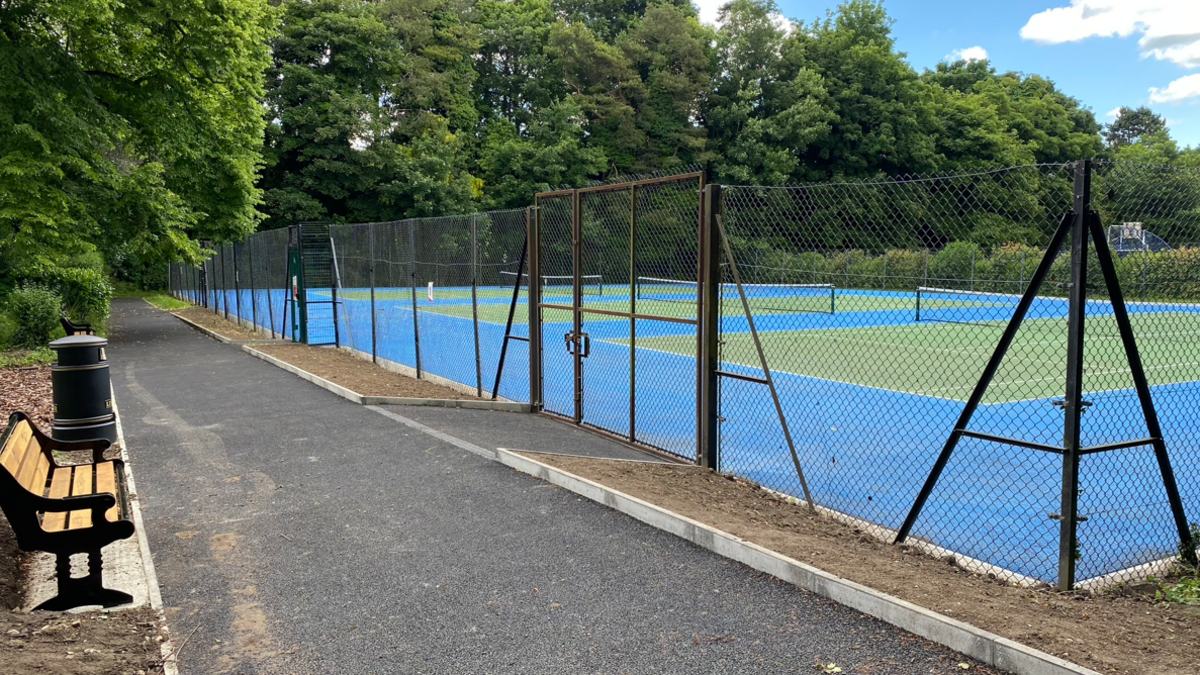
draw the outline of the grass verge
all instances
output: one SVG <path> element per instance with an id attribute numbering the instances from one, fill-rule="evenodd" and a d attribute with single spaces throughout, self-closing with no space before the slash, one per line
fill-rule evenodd
<path id="1" fill-rule="evenodd" d="M 53 364 L 57 360 L 54 352 L 48 348 L 43 347 L 34 350 L 22 349 L 16 349 L 0 351 L 0 368 L 17 367 L 30 367 Z"/>
<path id="2" fill-rule="evenodd" d="M 151 304 L 166 311 L 175 311 L 188 308 L 192 306 L 191 304 L 172 297 L 163 291 L 151 291 L 123 288 L 117 292 L 117 297 L 124 297 L 143 298 Z"/>

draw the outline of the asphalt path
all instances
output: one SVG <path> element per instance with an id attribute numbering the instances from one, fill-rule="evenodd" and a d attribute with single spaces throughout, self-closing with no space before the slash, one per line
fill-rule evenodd
<path id="1" fill-rule="evenodd" d="M 844 673 L 962 673 L 963 656 L 784 583 L 320 389 L 231 346 L 220 344 L 138 299 L 115 302 L 108 358 L 152 553 L 183 673 L 818 673 L 835 664 Z M 392 408 L 397 412 L 484 447 L 587 447 L 586 454 L 604 455 L 603 439 L 572 440 L 578 431 L 549 420 L 527 424 L 510 414 Z M 612 456 L 628 456 L 629 449 L 612 444 Z"/>

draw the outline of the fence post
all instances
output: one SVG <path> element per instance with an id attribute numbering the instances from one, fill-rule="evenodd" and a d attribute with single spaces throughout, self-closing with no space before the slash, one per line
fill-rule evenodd
<path id="1" fill-rule="evenodd" d="M 222 303 L 223 313 L 225 320 L 229 319 L 227 290 L 228 292 L 228 281 L 226 273 L 225 247 L 223 244 L 220 250 L 221 260 L 221 273 L 222 295 Z"/>
<path id="2" fill-rule="evenodd" d="M 700 352 L 698 361 L 700 386 L 698 411 L 699 421 L 698 458 L 701 466 L 719 471 L 719 377 L 719 340 L 722 293 L 720 259 L 721 246 L 719 229 L 716 222 L 721 204 L 721 184 L 707 184 L 704 189 L 701 210 L 700 272 L 702 281 L 700 285 Z"/>
<path id="3" fill-rule="evenodd" d="M 246 240 L 250 282 L 250 294 L 252 321 L 252 329 L 256 332 L 258 331 L 256 289 L 254 277 L 253 245 L 254 235 Z"/>
<path id="4" fill-rule="evenodd" d="M 1080 438 L 1081 431 L 1083 358 L 1086 306 L 1086 273 L 1088 230 L 1088 212 L 1090 208 L 1091 172 L 1091 161 L 1083 160 L 1075 165 L 1073 221 L 1071 227 L 1071 249 L 1068 321 L 1067 365 L 1063 405 L 1064 415 L 1060 525 L 1060 540 L 1058 586 L 1060 590 L 1071 590 L 1074 586 L 1077 545 L 1077 515 Z"/>
<path id="5" fill-rule="evenodd" d="M 473 213 L 471 217 L 471 291 L 475 368 L 477 397 L 482 398 L 481 358 L 480 349 L 477 293 L 478 259 L 477 214 Z"/>
<path id="6" fill-rule="evenodd" d="M 525 253 L 528 259 L 528 282 L 529 370 L 529 393 L 531 412 L 540 411 L 542 402 L 542 375 L 541 371 L 542 341 L 541 308 L 540 245 L 539 230 L 540 222 L 539 207 L 535 205 L 526 210 L 526 230 Z M 517 285 L 521 282 L 520 273 L 518 269 Z"/>
<path id="7" fill-rule="evenodd" d="M 630 216 L 629 260 L 629 294 L 630 300 L 629 339 L 629 442 L 636 442 L 637 438 L 636 432 L 637 412 L 636 397 L 637 391 L 637 285 L 636 281 L 637 259 L 637 184 L 633 183 L 630 187 L 630 199 L 631 203 Z"/>
<path id="8" fill-rule="evenodd" d="M 368 229 L 369 267 L 370 297 L 371 329 L 371 354 L 373 363 L 377 363 L 377 340 L 376 307 L 375 251 L 375 223 L 369 223 Z"/>
<path id="9" fill-rule="evenodd" d="M 413 334 L 415 355 L 416 373 L 418 379 L 422 377 L 418 313 L 415 237 L 416 220 L 409 220 L 410 231 L 409 235 L 410 245 L 410 263 L 412 299 L 413 329 Z"/>
<path id="10" fill-rule="evenodd" d="M 268 279 L 266 286 L 266 303 L 268 312 L 269 330 L 269 335 L 271 339 L 275 338 L 273 311 L 272 289 L 270 288 L 269 275 L 268 273 Z M 268 249 L 268 260 L 271 259 L 270 249 Z M 268 263 L 268 271 L 269 273 L 269 261 Z"/>
<path id="11" fill-rule="evenodd" d="M 330 249 L 330 268 L 329 268 L 331 291 L 331 309 L 334 335 L 335 339 L 335 349 L 340 347 L 340 339 L 338 313 L 337 309 L 338 303 L 338 297 L 337 293 L 340 282 L 340 274 L 336 260 L 336 249 L 334 243 L 332 225 L 327 229 Z M 353 345 L 350 341 L 352 349 Z"/>
<path id="12" fill-rule="evenodd" d="M 237 243 L 231 245 L 234 270 L 235 309 L 238 327 L 242 327 L 243 316 L 240 289 L 240 273 L 238 264 Z"/>

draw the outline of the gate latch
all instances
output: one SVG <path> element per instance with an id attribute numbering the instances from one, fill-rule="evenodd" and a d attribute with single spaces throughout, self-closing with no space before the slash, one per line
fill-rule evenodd
<path id="1" fill-rule="evenodd" d="M 578 348 L 579 350 L 579 356 L 586 359 L 590 354 L 590 337 L 588 333 L 582 331 L 577 337 L 573 332 L 569 332 L 564 335 L 564 340 L 569 354 L 575 355 Z"/>

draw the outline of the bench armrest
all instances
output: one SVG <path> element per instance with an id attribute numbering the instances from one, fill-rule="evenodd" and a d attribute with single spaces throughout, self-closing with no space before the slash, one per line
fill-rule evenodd
<path id="1" fill-rule="evenodd" d="M 111 441 L 104 439 L 98 439 L 79 441 L 71 441 L 55 439 L 46 435 L 31 422 L 30 426 L 37 438 L 42 449 L 51 460 L 53 466 L 59 466 L 54 460 L 51 451 L 56 450 L 63 452 L 74 452 L 91 451 L 93 464 L 105 461 L 103 455 L 112 445 Z"/>
<path id="2" fill-rule="evenodd" d="M 90 495 L 72 496 L 59 499 L 54 499 L 39 497 L 34 501 L 38 510 L 44 512 L 64 512 L 80 510 L 89 510 L 102 513 L 117 505 L 116 496 L 110 493 L 99 493 Z"/>

